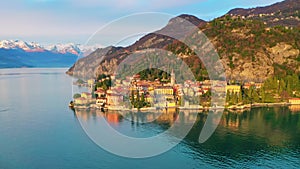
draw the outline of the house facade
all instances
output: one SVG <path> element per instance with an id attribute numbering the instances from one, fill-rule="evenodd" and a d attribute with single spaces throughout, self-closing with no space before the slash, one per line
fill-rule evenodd
<path id="1" fill-rule="evenodd" d="M 300 105 L 300 98 L 290 98 L 289 101 L 290 104 L 293 105 Z"/>

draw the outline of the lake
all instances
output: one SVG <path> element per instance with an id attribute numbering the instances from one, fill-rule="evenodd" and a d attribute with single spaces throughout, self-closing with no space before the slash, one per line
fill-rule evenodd
<path id="1" fill-rule="evenodd" d="M 69 109 L 68 104 L 72 98 L 72 78 L 65 74 L 66 69 L 0 69 L 0 169 L 90 169 L 104 169 L 121 168 L 125 169 L 140 168 L 188 168 L 258 168 L 298 168 L 300 164 L 300 108 L 296 106 L 291 107 L 256 108 L 242 112 L 224 112 L 216 131 L 205 143 L 201 144 L 198 141 L 199 134 L 207 118 L 207 112 L 166 111 L 159 115 L 158 119 L 150 123 L 144 123 L 156 118 L 157 114 L 149 112 L 145 113 L 125 113 L 123 117 L 117 112 L 108 112 L 104 113 L 98 110 L 80 111 L 75 112 Z M 181 121 L 182 126 L 188 125 L 189 121 L 196 121 L 189 133 L 179 144 L 163 154 L 154 157 L 139 159 L 125 158 L 110 153 L 97 145 L 87 135 L 81 125 L 92 125 L 100 123 L 99 118 L 103 118 L 116 130 L 129 137 L 150 137 L 160 133 L 167 129 L 174 123 L 174 119 L 186 119 Z M 169 134 L 170 138 L 175 137 Z"/>

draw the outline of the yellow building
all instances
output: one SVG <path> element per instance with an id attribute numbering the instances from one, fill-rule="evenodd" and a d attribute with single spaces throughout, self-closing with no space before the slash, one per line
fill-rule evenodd
<path id="1" fill-rule="evenodd" d="M 74 103 L 77 104 L 81 105 L 86 104 L 88 103 L 87 99 L 82 97 L 80 97 L 75 99 L 74 98 Z"/>
<path id="2" fill-rule="evenodd" d="M 241 91 L 241 86 L 237 85 L 228 85 L 227 84 L 226 89 L 227 92 L 236 93 L 240 93 Z"/>
<path id="3" fill-rule="evenodd" d="M 158 102 L 154 104 L 154 107 L 166 108 L 169 107 L 176 107 L 176 103 L 173 101 L 166 101 L 164 102 Z"/>
<path id="4" fill-rule="evenodd" d="M 167 107 L 176 107 L 176 103 L 172 101 L 173 102 L 167 102 Z"/>
<path id="5" fill-rule="evenodd" d="M 88 85 L 94 85 L 95 84 L 95 80 L 93 79 L 89 79 L 88 81 Z"/>
<path id="6" fill-rule="evenodd" d="M 92 94 L 90 93 L 84 92 L 81 94 L 81 98 L 82 97 L 86 99 L 92 99 Z"/>
<path id="7" fill-rule="evenodd" d="M 290 104 L 293 105 L 300 105 L 300 98 L 290 98 L 289 101 Z"/>
<path id="8" fill-rule="evenodd" d="M 146 96 L 145 99 L 146 102 L 153 103 L 154 102 L 154 98 L 151 96 Z"/>
<path id="9" fill-rule="evenodd" d="M 158 86 L 160 87 L 156 87 L 154 90 L 154 94 L 159 95 L 173 95 L 174 91 L 172 87 L 170 86 Z"/>
<path id="10" fill-rule="evenodd" d="M 92 88 L 93 88 L 94 84 L 95 84 L 95 80 L 93 79 L 89 79 L 87 82 L 89 87 Z"/>

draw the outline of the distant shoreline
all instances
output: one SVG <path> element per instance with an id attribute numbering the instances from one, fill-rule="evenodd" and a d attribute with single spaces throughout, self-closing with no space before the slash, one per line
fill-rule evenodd
<path id="1" fill-rule="evenodd" d="M 0 72 L 0 76 L 18 75 L 25 74 L 47 74 L 52 73 L 61 74 L 65 74 L 66 68 L 8 68 L 2 69 L 1 67 Z"/>

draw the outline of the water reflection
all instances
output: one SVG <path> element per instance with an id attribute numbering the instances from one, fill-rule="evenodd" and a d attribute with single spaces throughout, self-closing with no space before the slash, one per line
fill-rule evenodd
<path id="1" fill-rule="evenodd" d="M 300 117 L 295 108 L 287 107 L 271 107 L 267 108 L 257 108 L 239 113 L 235 112 L 225 111 L 220 121 L 219 126 L 218 134 L 222 134 L 221 131 L 234 132 L 238 135 L 254 135 L 260 138 L 264 138 L 274 143 L 282 143 L 282 141 L 292 137 L 290 133 L 299 132 L 300 123 L 299 119 Z M 197 121 L 193 128 L 194 130 L 197 129 L 198 135 L 207 119 L 207 115 L 209 112 L 202 112 L 191 110 L 179 110 L 175 109 L 165 110 L 161 112 L 141 112 L 115 111 L 103 112 L 97 109 L 91 109 L 87 110 L 81 109 L 83 110 L 76 110 L 75 113 L 76 117 L 87 122 L 92 120 L 95 121 L 99 117 L 104 117 L 108 123 L 114 126 L 121 123 L 140 124 L 144 125 L 151 122 L 157 126 L 163 126 L 163 129 L 167 129 L 166 126 L 171 127 L 174 122 L 179 123 L 183 126 Z M 211 113 L 217 113 L 215 112 L 210 112 Z"/>
<path id="2" fill-rule="evenodd" d="M 293 105 L 289 106 L 290 111 L 294 113 L 300 112 L 300 105 Z"/>
<path id="3" fill-rule="evenodd" d="M 265 156 L 268 154 L 272 157 L 282 155 L 291 151 L 294 153 L 299 153 L 300 147 L 300 113 L 293 108 L 289 107 L 269 107 L 264 108 L 256 108 L 242 112 L 235 112 L 225 111 L 220 121 L 218 128 L 210 139 L 203 144 L 199 144 L 198 140 L 199 134 L 202 129 L 205 122 L 207 121 L 208 113 L 218 113 L 216 112 L 203 112 L 184 110 L 165 110 L 161 113 L 153 112 L 102 112 L 99 110 L 75 110 L 77 118 L 81 119 L 87 122 L 97 122 L 96 117 L 104 117 L 109 124 L 117 130 L 126 135 L 138 137 L 150 137 L 166 130 L 175 123 L 181 127 L 185 127 L 191 123 L 195 122 L 193 127 L 182 143 L 187 149 L 183 151 L 195 158 L 209 158 L 209 160 L 224 161 L 220 158 L 224 157 L 234 160 L 231 162 L 244 160 L 247 161 L 256 160 L 256 156 Z M 134 130 L 127 130 L 130 128 Z M 154 122 L 148 123 L 150 121 Z"/>
<path id="4" fill-rule="evenodd" d="M 212 138 L 204 144 L 200 145 L 195 141 L 197 133 L 201 129 L 202 123 L 198 123 L 189 134 L 185 143 L 195 152 L 201 153 L 201 151 L 205 151 L 206 154 L 212 154 L 211 158 L 216 158 L 217 162 L 222 156 L 237 161 L 245 160 L 248 161 L 257 161 L 259 157 L 270 158 L 274 158 L 274 156 L 283 156 L 287 153 L 290 153 L 290 148 L 293 147 L 293 153 L 299 153 L 300 143 L 300 125 L 299 114 L 294 114 L 286 107 L 279 107 L 275 108 L 257 108 L 241 113 L 226 112 L 223 116 L 219 127 Z"/>

